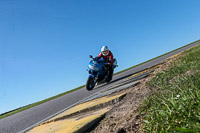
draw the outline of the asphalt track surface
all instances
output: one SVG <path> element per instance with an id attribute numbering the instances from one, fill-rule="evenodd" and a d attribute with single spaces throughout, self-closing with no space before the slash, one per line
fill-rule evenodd
<path id="1" fill-rule="evenodd" d="M 153 60 L 131 69 L 119 74 L 114 76 L 112 81 L 108 84 L 100 85 L 96 87 L 91 91 L 87 91 L 86 88 L 82 88 L 74 92 L 65 95 L 55 99 L 39 105 L 34 107 L 18 113 L 0 120 L 0 133 L 12 133 L 25 132 L 32 127 L 51 117 L 59 112 L 61 112 L 69 108 L 78 103 L 84 99 L 100 91 L 105 90 L 111 86 L 113 86 L 117 83 L 121 82 L 124 79 L 138 72 L 150 67 L 158 64 L 168 58 L 179 53 L 188 49 L 196 45 L 200 44 L 200 40 L 198 41 L 193 43 L 185 47 Z"/>

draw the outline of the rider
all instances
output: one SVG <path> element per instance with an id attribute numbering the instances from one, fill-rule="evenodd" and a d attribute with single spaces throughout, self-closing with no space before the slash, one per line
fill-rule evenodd
<path id="1" fill-rule="evenodd" d="M 113 54 L 112 53 L 107 46 L 102 46 L 100 54 L 99 53 L 98 57 L 95 58 L 96 60 L 102 57 L 103 57 L 104 61 L 109 64 L 106 65 L 106 67 L 107 67 L 109 71 L 109 74 L 108 83 L 111 79 L 112 81 L 113 69 Z"/>

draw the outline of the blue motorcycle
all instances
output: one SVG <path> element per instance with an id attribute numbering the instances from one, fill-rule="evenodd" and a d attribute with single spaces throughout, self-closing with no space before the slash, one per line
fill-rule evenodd
<path id="1" fill-rule="evenodd" d="M 88 68 L 89 75 L 88 79 L 86 83 L 86 89 L 90 91 L 91 90 L 95 87 L 95 85 L 101 84 L 102 83 L 106 83 L 110 82 L 110 79 L 113 79 L 109 77 L 109 72 L 107 67 L 105 66 L 109 64 L 103 60 L 105 59 L 101 58 L 97 59 L 97 60 L 90 55 L 89 57 L 92 59 L 89 63 Z M 113 64 L 113 69 L 117 67 L 117 65 L 118 67 L 117 62 L 115 58 Z"/>

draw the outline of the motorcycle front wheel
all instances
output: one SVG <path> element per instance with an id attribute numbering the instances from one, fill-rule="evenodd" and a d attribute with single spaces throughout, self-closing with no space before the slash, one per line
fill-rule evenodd
<path id="1" fill-rule="evenodd" d="M 86 89 L 89 91 L 93 89 L 95 85 L 94 80 L 94 78 L 88 77 L 88 79 L 86 85 Z"/>

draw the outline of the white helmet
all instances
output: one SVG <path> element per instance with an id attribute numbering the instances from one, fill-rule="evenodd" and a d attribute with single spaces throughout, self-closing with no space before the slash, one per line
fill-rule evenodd
<path id="1" fill-rule="evenodd" d="M 107 46 L 102 46 L 101 51 L 103 55 L 103 56 L 107 56 L 109 54 L 109 50 Z"/>

